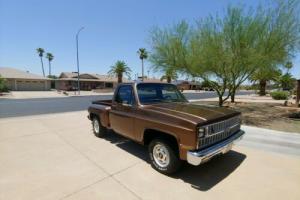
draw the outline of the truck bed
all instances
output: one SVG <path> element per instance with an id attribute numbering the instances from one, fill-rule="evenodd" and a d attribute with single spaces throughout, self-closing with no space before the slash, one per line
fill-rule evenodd
<path id="1" fill-rule="evenodd" d="M 102 105 L 107 106 L 111 106 L 112 104 L 112 100 L 96 100 L 98 101 L 93 101 L 92 104 Z"/>

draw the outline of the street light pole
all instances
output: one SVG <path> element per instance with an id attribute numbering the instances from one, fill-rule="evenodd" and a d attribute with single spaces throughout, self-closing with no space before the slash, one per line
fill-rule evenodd
<path id="1" fill-rule="evenodd" d="M 78 31 L 76 35 L 76 41 L 77 55 L 77 72 L 78 78 L 77 83 L 78 91 L 78 95 L 80 95 L 80 81 L 79 74 L 80 76 L 79 67 L 79 61 L 78 46 L 78 36 L 80 32 L 80 31 L 84 29 L 84 27 L 81 27 Z"/>

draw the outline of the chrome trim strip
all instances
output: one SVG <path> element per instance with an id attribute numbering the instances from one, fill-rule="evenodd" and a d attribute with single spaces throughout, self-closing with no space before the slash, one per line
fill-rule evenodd
<path id="1" fill-rule="evenodd" d="M 193 165 L 199 165 L 209 160 L 213 157 L 219 154 L 224 154 L 228 152 L 232 147 L 232 145 L 242 138 L 245 133 L 244 131 L 240 130 L 238 132 L 227 139 L 210 147 L 206 148 L 202 150 L 190 151 L 187 152 L 187 162 Z"/>
<path id="2" fill-rule="evenodd" d="M 232 117 L 224 120 L 213 123 L 208 124 L 203 126 L 203 127 L 217 125 L 215 124 L 223 123 L 229 120 L 236 119 L 234 118 L 239 118 L 242 116 L 238 115 L 233 117 Z"/>

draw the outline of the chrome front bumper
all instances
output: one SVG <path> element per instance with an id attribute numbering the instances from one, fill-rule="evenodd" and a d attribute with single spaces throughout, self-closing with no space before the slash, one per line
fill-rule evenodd
<path id="1" fill-rule="evenodd" d="M 189 151 L 187 153 L 187 162 L 190 164 L 195 165 L 199 165 L 209 160 L 213 157 L 220 154 L 224 154 L 231 150 L 233 144 L 242 139 L 243 136 L 245 132 L 241 130 L 239 131 L 230 137 L 223 141 L 215 144 L 211 146 L 201 150 Z"/>

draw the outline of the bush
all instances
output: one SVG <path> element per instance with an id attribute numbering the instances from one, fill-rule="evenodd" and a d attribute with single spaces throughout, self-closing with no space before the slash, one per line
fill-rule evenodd
<path id="1" fill-rule="evenodd" d="M 8 88 L 6 84 L 6 80 L 0 76 L 0 92 L 8 92 Z"/>
<path id="2" fill-rule="evenodd" d="M 272 98 L 276 100 L 287 100 L 289 96 L 289 93 L 284 91 L 274 91 L 276 92 L 272 92 L 270 93 Z"/>
<path id="3" fill-rule="evenodd" d="M 290 118 L 296 119 L 300 119 L 300 112 L 294 112 L 292 113 L 291 113 L 287 116 Z"/>

